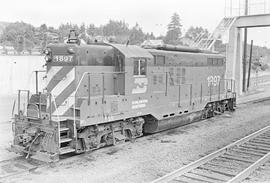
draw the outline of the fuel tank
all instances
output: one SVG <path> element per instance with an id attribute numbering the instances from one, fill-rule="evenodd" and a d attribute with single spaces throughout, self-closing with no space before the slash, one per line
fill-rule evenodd
<path id="1" fill-rule="evenodd" d="M 154 119 L 146 121 L 146 122 L 144 125 L 144 133 L 148 134 L 155 133 L 166 130 L 182 126 L 198 121 L 202 119 L 202 115 L 203 113 L 202 111 L 199 111 L 191 113 L 187 114 L 184 114 L 180 116 L 171 117 L 166 119 L 158 120 Z"/>

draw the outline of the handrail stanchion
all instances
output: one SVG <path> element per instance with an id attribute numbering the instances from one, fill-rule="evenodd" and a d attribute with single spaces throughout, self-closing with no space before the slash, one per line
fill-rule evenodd
<path id="1" fill-rule="evenodd" d="M 20 96 L 21 90 L 18 90 L 18 115 L 20 118 Z"/>
<path id="2" fill-rule="evenodd" d="M 104 73 L 102 73 L 102 103 L 103 105 L 105 100 L 104 97 L 104 89 L 105 91 L 104 84 L 105 80 L 104 75 Z"/>
<path id="3" fill-rule="evenodd" d="M 77 135 L 76 130 L 76 118 L 75 120 L 76 116 L 76 108 L 75 110 L 76 106 L 76 92 L 78 91 L 75 91 L 74 96 L 74 100 L 73 113 L 74 117 L 73 124 L 73 132 L 74 130 L 73 135 L 74 139 L 76 139 Z M 75 140 L 76 142 L 77 142 L 77 140 Z M 75 143 L 75 145 L 76 144 L 78 143 Z"/>
<path id="4" fill-rule="evenodd" d="M 39 117 L 41 120 L 41 93 L 40 92 L 38 93 L 39 97 Z"/>
<path id="5" fill-rule="evenodd" d="M 180 87 L 181 89 L 181 84 L 179 84 L 179 89 L 178 102 L 178 107 L 181 107 L 180 102 L 181 98 L 180 100 L 181 95 L 180 90 L 181 90 Z"/>
<path id="6" fill-rule="evenodd" d="M 225 96 L 227 100 L 228 87 L 228 80 L 226 80 L 226 84 L 225 93 L 226 91 Z"/>
<path id="7" fill-rule="evenodd" d="M 118 74 L 116 74 L 116 77 L 113 78 L 117 78 L 115 79 L 115 84 L 116 85 L 115 88 L 116 88 L 116 90 L 114 89 L 114 91 L 116 91 L 116 94 L 119 95 L 120 92 L 119 92 L 119 88 L 118 88 L 118 78 L 120 78 L 121 76 L 119 76 Z M 117 90 L 117 91 L 116 90 Z"/>
<path id="8" fill-rule="evenodd" d="M 50 107 L 49 111 L 50 119 L 49 119 L 51 123 L 52 117 L 52 96 L 50 92 L 49 94 L 49 101 Z"/>
<path id="9" fill-rule="evenodd" d="M 231 92 L 233 92 L 233 82 L 232 84 L 233 80 L 231 78 Z"/>
<path id="10" fill-rule="evenodd" d="M 236 92 L 236 88 L 235 90 L 236 84 L 234 79 L 234 90 L 232 91 Z"/>
<path id="11" fill-rule="evenodd" d="M 192 84 L 190 84 L 190 105 L 192 105 Z"/>
<path id="12" fill-rule="evenodd" d="M 51 94 L 51 98 L 53 99 L 55 107 L 55 109 L 57 113 L 58 123 L 57 122 L 58 134 L 58 144 L 60 149 L 60 123 L 59 112 L 56 104 L 56 100 L 54 96 L 50 93 Z M 50 103 L 50 109 L 51 107 L 52 103 L 51 105 Z"/>
<path id="13" fill-rule="evenodd" d="M 168 85 L 167 87 L 168 83 L 168 76 L 166 71 L 165 78 L 165 96 L 167 96 L 167 95 Z"/>
<path id="14" fill-rule="evenodd" d="M 203 87 L 201 82 L 201 86 L 200 97 L 200 103 L 202 103 L 202 91 Z"/>
<path id="15" fill-rule="evenodd" d="M 30 91 L 28 89 L 27 94 L 27 104 L 29 104 L 30 96 Z"/>
<path id="16" fill-rule="evenodd" d="M 220 100 L 220 82 L 219 80 L 218 93 L 218 100 Z"/>
<path id="17" fill-rule="evenodd" d="M 212 84 L 210 82 L 210 102 L 212 101 L 212 97 L 211 99 L 212 95 Z"/>
<path id="18" fill-rule="evenodd" d="M 90 78 L 91 80 L 90 75 L 88 72 L 88 105 L 90 105 L 90 96 L 91 98 L 90 94 L 91 96 L 90 89 L 91 89 L 90 84 L 91 84 L 90 81 L 91 83 Z"/>

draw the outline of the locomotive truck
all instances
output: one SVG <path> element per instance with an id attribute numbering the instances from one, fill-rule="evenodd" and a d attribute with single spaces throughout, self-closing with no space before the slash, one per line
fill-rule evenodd
<path id="1" fill-rule="evenodd" d="M 144 134 L 150 134 L 177 127 L 196 121 L 208 118 L 226 111 L 233 111 L 236 103 L 236 97 L 234 81 L 225 78 L 226 62 L 224 55 L 197 49 L 166 45 L 142 48 L 138 46 L 104 43 L 95 43 L 83 45 L 76 38 L 69 38 L 68 43 L 48 45 L 45 52 L 46 68 L 46 86 L 42 92 L 37 92 L 31 95 L 29 91 L 19 90 L 18 99 L 18 112 L 14 115 L 13 128 L 14 139 L 12 146 L 12 150 L 25 156 L 44 161 L 57 161 L 61 155 L 69 153 L 82 153 L 110 145 L 115 145 L 127 141 L 133 141 Z M 26 111 L 22 110 L 21 96 L 23 92 L 27 92 Z"/>

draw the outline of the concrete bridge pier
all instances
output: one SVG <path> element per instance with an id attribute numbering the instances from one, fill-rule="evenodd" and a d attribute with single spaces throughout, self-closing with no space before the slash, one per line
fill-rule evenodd
<path id="1" fill-rule="evenodd" d="M 242 92 L 242 75 L 243 71 L 242 70 L 243 64 L 242 59 L 243 61 L 243 41 L 242 43 L 243 35 L 243 30 L 239 28 L 232 26 L 232 27 L 229 31 L 229 41 L 227 46 L 226 59 L 227 57 L 226 66 L 226 73 L 225 78 L 235 80 L 235 91 L 239 94 L 243 93 Z"/>
<path id="2" fill-rule="evenodd" d="M 226 66 L 227 68 L 225 77 L 229 79 L 234 79 L 236 83 L 235 85 L 237 94 L 240 95 L 244 92 L 242 92 L 243 84 L 242 86 L 243 80 L 243 32 L 243 28 L 264 27 L 270 26 L 270 14 L 261 14 L 257 15 L 252 15 L 236 17 L 234 22 L 230 28 L 229 31 L 229 37 L 227 49 L 227 56 L 226 54 L 227 59 Z"/>

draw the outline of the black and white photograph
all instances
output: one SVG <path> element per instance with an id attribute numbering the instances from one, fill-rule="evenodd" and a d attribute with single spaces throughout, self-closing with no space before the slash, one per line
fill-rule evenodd
<path id="1" fill-rule="evenodd" d="M 96 0 L 45 0 L 41 1 L 29 0 L 1 0 L 0 15 L 0 183 L 270 183 L 270 0 Z"/>

